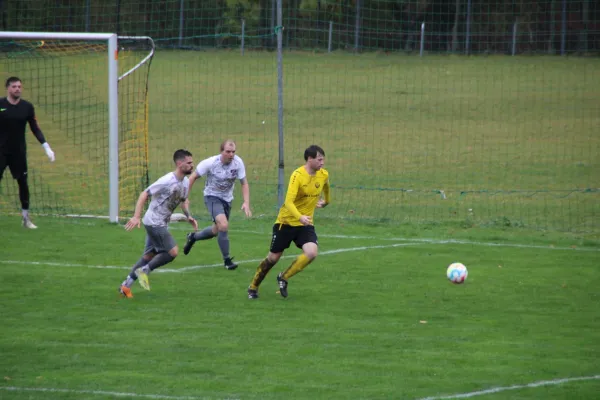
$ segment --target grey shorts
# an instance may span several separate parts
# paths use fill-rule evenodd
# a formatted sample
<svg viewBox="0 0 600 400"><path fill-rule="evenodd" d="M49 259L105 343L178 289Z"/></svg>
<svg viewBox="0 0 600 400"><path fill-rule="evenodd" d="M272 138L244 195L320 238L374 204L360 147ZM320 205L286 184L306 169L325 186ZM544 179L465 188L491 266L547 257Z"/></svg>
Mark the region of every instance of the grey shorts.
<svg viewBox="0 0 600 400"><path fill-rule="evenodd" d="M157 226L149 226L143 225L147 232L146 237L144 255L151 253L155 253L168 252L177 245L173 237L169 231L167 227Z"/></svg>
<svg viewBox="0 0 600 400"><path fill-rule="evenodd" d="M217 222L215 220L217 215L224 214L229 221L230 212L231 208L231 203L225 201L220 198L213 196L205 196L204 200L208 211L211 215L213 222Z"/></svg>

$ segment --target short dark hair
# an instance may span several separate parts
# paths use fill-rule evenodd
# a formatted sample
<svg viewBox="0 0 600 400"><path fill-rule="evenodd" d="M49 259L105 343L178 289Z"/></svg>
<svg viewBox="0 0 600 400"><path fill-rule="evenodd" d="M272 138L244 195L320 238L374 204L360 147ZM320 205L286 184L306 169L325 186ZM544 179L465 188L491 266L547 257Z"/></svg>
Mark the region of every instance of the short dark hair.
<svg viewBox="0 0 600 400"><path fill-rule="evenodd" d="M186 150L182 149L179 149L175 151L173 157L173 161L175 162L184 160L185 158L189 156L190 158L192 155L192 153Z"/></svg>
<svg viewBox="0 0 600 400"><path fill-rule="evenodd" d="M311 145L306 149L304 153L304 158L306 162L309 158L316 158L318 153L322 154L321 155L325 156L325 154L324 150L320 147L316 145Z"/></svg>
<svg viewBox="0 0 600 400"><path fill-rule="evenodd" d="M12 76L8 78L5 83L5 87L7 88L13 83L18 82L22 82L21 79L15 76Z"/></svg>

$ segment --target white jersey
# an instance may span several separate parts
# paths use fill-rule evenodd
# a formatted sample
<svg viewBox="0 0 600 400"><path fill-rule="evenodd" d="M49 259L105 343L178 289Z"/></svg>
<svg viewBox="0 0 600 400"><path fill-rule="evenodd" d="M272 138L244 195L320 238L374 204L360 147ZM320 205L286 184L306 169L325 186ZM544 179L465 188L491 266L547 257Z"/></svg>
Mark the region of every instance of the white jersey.
<svg viewBox="0 0 600 400"><path fill-rule="evenodd" d="M189 192L189 178L185 177L180 182L176 177L175 173L171 172L163 176L145 190L151 197L151 201L142 221L145 226L167 226L173 211L183 202L187 199Z"/></svg>
<svg viewBox="0 0 600 400"><path fill-rule="evenodd" d="M233 160L228 164L221 163L221 154L208 158L200 162L195 170L199 177L206 175L206 179L204 191L204 196L214 196L230 203L233 199L234 184L236 179L242 180L246 177L245 168L243 161L239 156L235 155Z"/></svg>

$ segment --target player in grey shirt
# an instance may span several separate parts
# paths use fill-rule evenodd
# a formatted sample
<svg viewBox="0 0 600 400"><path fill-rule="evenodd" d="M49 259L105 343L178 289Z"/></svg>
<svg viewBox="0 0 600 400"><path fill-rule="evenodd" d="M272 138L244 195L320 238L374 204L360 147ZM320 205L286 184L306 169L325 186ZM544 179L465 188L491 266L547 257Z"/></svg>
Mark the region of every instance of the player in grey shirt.
<svg viewBox="0 0 600 400"><path fill-rule="evenodd" d="M237 145L231 140L226 140L220 145L221 154L210 157L200 162L195 171L190 175L190 191L193 184L198 177L207 176L204 191L204 202L213 220L213 224L199 232L188 233L186 243L184 247L184 254L187 255L196 241L210 239L216 236L224 261L225 269L232 270L238 266L233 262L229 252L230 246L228 235L229 219L235 181L240 180L243 198L242 209L247 217L251 217L249 187L244 164L241 158L235 154Z"/></svg>
<svg viewBox="0 0 600 400"><path fill-rule="evenodd" d="M143 254L121 285L119 290L122 295L129 298L133 297L130 286L138 279L141 286L146 290L150 290L148 274L155 269L173 261L178 256L178 247L174 239L168 230L168 224L174 210L180 205L183 212L196 231L198 223L190 215L188 198L190 186L188 175L192 173L194 167L192 155L189 151L180 149L174 153L173 158L176 165L176 170L163 176L141 193L136 204L134 215L124 227L129 231L143 223L146 233L146 242ZM140 221L141 212L149 196L153 197L142 221Z"/></svg>

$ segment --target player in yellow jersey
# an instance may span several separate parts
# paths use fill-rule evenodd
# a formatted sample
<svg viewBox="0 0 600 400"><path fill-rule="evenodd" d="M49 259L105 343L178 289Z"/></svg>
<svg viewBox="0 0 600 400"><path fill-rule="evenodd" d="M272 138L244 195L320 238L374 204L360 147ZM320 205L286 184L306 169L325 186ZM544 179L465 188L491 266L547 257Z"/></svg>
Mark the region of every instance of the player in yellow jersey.
<svg viewBox="0 0 600 400"><path fill-rule="evenodd" d="M293 243L303 251L291 264L286 270L277 276L279 291L282 297L287 297L288 280L302 270L316 258L318 253L318 241L313 222L314 208L322 208L330 203L329 173L323 168L325 153L321 147L312 144L304 153L305 165L298 168L291 175L285 200L279 212L273 228L270 250L267 256L259 265L252 281L248 289L248 299L257 299L259 286L269 271L279 261L284 251Z"/></svg>

